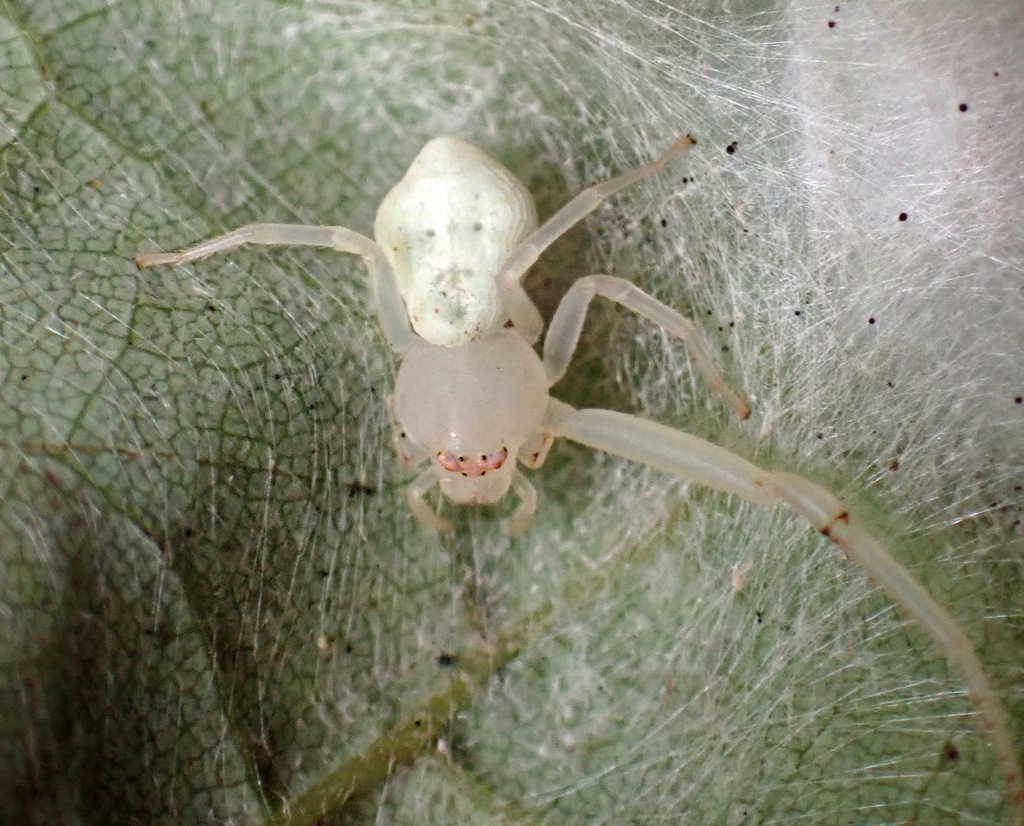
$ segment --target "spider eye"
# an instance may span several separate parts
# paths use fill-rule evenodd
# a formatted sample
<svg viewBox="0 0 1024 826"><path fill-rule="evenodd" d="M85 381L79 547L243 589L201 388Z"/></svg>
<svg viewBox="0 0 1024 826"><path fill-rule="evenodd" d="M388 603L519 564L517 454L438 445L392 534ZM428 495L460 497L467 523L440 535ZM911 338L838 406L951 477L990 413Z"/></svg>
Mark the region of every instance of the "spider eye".
<svg viewBox="0 0 1024 826"><path fill-rule="evenodd" d="M440 451L437 455L438 461L444 469L453 472L458 471L462 469L462 462L450 453L446 451Z"/></svg>
<svg viewBox="0 0 1024 826"><path fill-rule="evenodd" d="M447 451L438 451L437 456L439 464L447 471L460 473L464 476L473 478L485 475L487 471L500 469L504 464L508 456L508 450L505 446L488 454L479 454L471 456L463 455L456 456Z"/></svg>

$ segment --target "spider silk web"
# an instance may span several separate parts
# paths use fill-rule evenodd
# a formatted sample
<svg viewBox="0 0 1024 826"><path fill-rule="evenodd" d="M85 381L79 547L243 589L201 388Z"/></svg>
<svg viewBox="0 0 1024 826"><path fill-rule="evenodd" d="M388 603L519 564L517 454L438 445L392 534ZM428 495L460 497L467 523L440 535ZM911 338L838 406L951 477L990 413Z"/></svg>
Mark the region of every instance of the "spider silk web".
<svg viewBox="0 0 1024 826"><path fill-rule="evenodd" d="M0 525L0 821L32 823L312 823L328 808L322 823L711 824L959 824L1007 822L1001 776L957 676L931 644L825 540L782 508L758 508L576 445L558 444L534 480L541 502L532 528L510 540L497 527L511 505L455 511L456 533L439 539L418 528L403 503L407 480L389 445L384 404L398 366L378 332L359 261L319 250L238 250L193 265L135 270L134 253L175 248L254 220L339 224L370 233L376 206L429 137L456 133L496 156L529 186L544 218L582 187L651 157L688 131L699 143L663 175L618 195L552 249L527 282L547 318L575 276L607 271L627 278L698 321L731 384L751 397L753 416L739 423L694 375L682 346L624 311L595 304L570 373L553 391L563 401L636 413L716 441L764 467L802 472L834 489L953 614L973 640L1023 743L1024 246L1020 231L1024 13L1005 2L677 2L594 0L477 2L10 0L0 8L0 416L3 420Z"/></svg>

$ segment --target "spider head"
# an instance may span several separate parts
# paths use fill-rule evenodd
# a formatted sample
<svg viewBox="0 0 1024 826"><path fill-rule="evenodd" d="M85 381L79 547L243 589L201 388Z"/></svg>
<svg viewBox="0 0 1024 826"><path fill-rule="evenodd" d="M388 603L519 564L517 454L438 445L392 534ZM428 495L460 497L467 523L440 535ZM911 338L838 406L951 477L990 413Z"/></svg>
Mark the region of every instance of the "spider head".
<svg viewBox="0 0 1024 826"><path fill-rule="evenodd" d="M457 455L449 451L439 451L437 455L439 485L443 494L450 500L459 504L492 504L500 500L510 487L515 466L515 457L510 455L507 448L503 447L498 450L487 453Z"/></svg>

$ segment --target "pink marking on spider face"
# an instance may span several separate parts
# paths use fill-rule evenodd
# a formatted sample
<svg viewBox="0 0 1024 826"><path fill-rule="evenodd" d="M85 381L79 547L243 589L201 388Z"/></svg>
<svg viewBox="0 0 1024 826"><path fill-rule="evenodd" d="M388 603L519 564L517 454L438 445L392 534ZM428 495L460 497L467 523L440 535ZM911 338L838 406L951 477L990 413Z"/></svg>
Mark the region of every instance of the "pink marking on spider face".
<svg viewBox="0 0 1024 826"><path fill-rule="evenodd" d="M449 451L440 451L437 455L438 460L442 467L451 472L458 472L467 477L477 477L485 475L488 470L497 470L502 466L508 455L508 449L503 447L488 454L468 455L457 456Z"/></svg>

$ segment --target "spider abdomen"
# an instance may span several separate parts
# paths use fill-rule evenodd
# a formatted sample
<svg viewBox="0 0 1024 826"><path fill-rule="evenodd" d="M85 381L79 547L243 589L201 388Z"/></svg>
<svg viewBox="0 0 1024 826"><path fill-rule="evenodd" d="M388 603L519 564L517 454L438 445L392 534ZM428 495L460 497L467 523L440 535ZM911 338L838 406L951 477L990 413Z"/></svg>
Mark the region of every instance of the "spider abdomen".
<svg viewBox="0 0 1024 826"><path fill-rule="evenodd" d="M538 226L535 207L527 189L495 159L463 140L453 137L439 137L425 144L405 175L391 190L381 204L376 217L374 234L395 273L415 333L435 344L456 346L505 323L507 312L495 278L512 249Z"/></svg>

